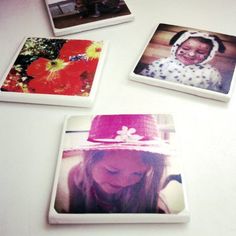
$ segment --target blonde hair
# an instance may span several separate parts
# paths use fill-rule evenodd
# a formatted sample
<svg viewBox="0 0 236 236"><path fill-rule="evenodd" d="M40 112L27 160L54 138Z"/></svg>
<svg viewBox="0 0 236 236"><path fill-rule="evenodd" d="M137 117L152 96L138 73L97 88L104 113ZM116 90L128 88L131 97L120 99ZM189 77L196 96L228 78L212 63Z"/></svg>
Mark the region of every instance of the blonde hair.
<svg viewBox="0 0 236 236"><path fill-rule="evenodd" d="M113 209L114 213L154 213L159 212L158 205L159 195L162 185L162 179L163 179L166 162L166 158L164 155L130 150L122 150L131 154L139 152L143 162L151 167L149 169L137 184L123 188L116 196L114 205L117 204L119 205ZM70 192L70 212L77 213L87 212L94 213L100 213L100 210L96 201L98 199L94 197L94 188L96 196L96 184L92 176L92 171L93 167L98 161L102 159L106 151L91 150L84 152L84 158L82 162L71 170L68 181Z"/></svg>

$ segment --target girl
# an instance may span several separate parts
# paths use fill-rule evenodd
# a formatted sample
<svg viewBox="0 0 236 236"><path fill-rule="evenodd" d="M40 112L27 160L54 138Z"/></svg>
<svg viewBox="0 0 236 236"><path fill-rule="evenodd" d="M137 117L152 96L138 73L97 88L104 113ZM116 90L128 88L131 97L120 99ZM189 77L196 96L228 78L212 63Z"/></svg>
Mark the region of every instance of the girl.
<svg viewBox="0 0 236 236"><path fill-rule="evenodd" d="M187 85L215 91L222 92L222 79L220 74L217 69L207 63L214 58L216 51L222 53L226 50L222 42L217 36L209 35L205 33L194 31L181 31L174 35L171 39L169 44L172 45L170 57L160 59L155 61L146 68L141 71L140 74L151 77Z"/></svg>
<svg viewBox="0 0 236 236"><path fill-rule="evenodd" d="M109 151L89 151L85 153L84 162L73 168L69 175L70 203L70 212L73 213L143 213L149 213L164 212L158 205L160 186L161 179L164 172L164 166L165 160L164 156L150 153L141 153L137 151L119 150L111 150ZM164 210L167 210L166 206Z"/></svg>

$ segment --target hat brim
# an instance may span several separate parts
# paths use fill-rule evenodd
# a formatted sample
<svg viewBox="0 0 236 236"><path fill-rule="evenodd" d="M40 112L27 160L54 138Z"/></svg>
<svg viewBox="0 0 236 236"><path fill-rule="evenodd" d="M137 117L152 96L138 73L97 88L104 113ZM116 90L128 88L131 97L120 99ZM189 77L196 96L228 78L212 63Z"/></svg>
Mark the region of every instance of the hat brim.
<svg viewBox="0 0 236 236"><path fill-rule="evenodd" d="M87 142L87 145L83 145L70 149L65 149L63 150L63 154L67 156L72 154L76 155L76 153L80 153L86 151L103 151L120 150L135 151L142 152L146 152L155 154L159 154L169 156L173 154L174 153L174 149L172 148L170 144L163 142L160 144L142 144L142 145L135 143L95 143Z"/></svg>

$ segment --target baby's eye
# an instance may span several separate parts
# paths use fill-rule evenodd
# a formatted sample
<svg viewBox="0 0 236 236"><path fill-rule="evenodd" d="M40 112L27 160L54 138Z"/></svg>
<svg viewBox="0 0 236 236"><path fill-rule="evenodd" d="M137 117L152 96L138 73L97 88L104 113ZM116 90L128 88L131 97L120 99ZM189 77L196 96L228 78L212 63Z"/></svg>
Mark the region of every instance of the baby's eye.
<svg viewBox="0 0 236 236"><path fill-rule="evenodd" d="M133 175L138 177L142 177L143 176L143 172L134 172Z"/></svg>
<svg viewBox="0 0 236 236"><path fill-rule="evenodd" d="M119 173L119 170L107 168L105 168L105 170L108 174L113 175L115 175Z"/></svg>
<svg viewBox="0 0 236 236"><path fill-rule="evenodd" d="M186 47L182 47L183 50L190 50L190 48Z"/></svg>
<svg viewBox="0 0 236 236"><path fill-rule="evenodd" d="M200 51L198 51L198 54L205 55L207 53Z"/></svg>

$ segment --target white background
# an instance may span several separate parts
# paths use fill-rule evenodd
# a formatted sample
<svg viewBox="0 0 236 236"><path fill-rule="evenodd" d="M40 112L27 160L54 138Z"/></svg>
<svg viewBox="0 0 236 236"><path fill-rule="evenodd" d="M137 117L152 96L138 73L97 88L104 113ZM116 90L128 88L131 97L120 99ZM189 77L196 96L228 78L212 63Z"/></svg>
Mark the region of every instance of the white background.
<svg viewBox="0 0 236 236"><path fill-rule="evenodd" d="M235 0L144 0L127 0L127 4L135 16L135 21L128 23L102 28L68 36L69 38L98 39L110 40L110 47L95 103L92 108L77 108L0 102L0 236L31 235L66 235L95 236L118 235L173 235L177 236L192 235L236 235L236 112L236 87L229 104L139 83L129 80L128 76L141 50L154 27L161 22L209 30L232 35L236 35L236 5ZM47 220L48 209L56 162L62 124L65 114L90 114L92 113L173 113L175 120L183 163L183 168L192 220L187 224L143 224L83 225L48 225ZM44 37L53 36L44 1L38 0L0 0L0 75L2 76L24 36L40 36Z"/></svg>

